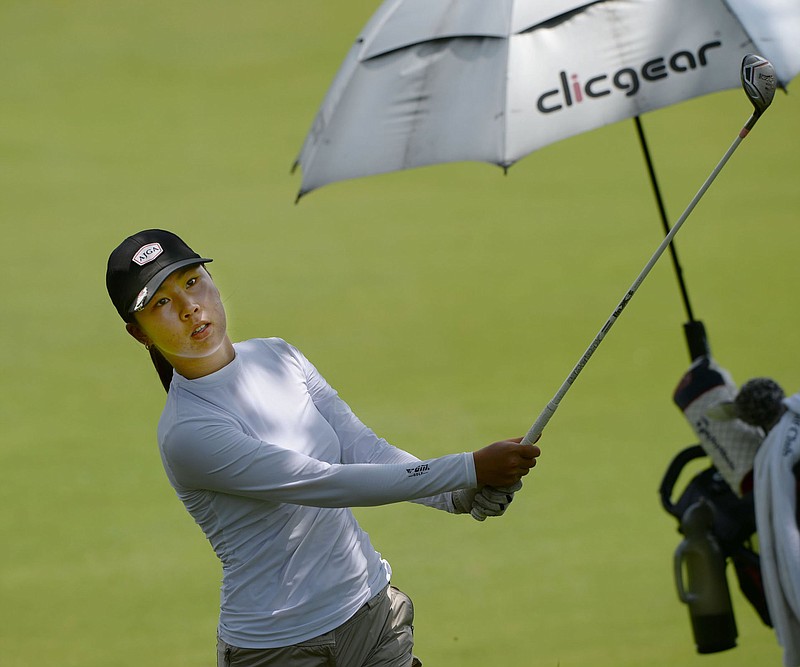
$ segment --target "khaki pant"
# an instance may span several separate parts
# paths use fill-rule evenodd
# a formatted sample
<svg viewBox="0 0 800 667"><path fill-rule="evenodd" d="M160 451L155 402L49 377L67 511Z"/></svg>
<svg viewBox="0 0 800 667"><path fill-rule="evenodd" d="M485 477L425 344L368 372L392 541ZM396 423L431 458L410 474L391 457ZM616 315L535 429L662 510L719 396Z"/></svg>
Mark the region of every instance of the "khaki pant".
<svg viewBox="0 0 800 667"><path fill-rule="evenodd" d="M395 587L387 586L383 591L364 604L354 616L336 629L318 637L292 646L269 649L249 649L233 647L219 638L217 646L217 667L422 667L422 663L413 655L413 604L408 596Z"/></svg>

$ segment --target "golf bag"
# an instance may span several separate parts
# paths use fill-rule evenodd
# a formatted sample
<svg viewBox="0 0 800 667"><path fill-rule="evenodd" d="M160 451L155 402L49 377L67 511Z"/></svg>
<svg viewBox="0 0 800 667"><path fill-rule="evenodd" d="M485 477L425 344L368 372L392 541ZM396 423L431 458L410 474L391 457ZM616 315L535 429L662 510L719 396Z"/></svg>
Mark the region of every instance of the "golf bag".
<svg viewBox="0 0 800 667"><path fill-rule="evenodd" d="M713 466L704 469L692 478L677 500L672 500L673 489L683 469L689 462L707 456L701 445L693 445L679 452L669 464L659 488L663 508L679 521L679 530L685 537L675 554L675 575L680 599L688 604L698 653L711 653L735 647L736 631L725 572L727 562L732 562L741 591L765 625L772 627L761 577L759 557L752 544L752 539L756 532L754 501L752 492L740 497L735 494ZM687 569L689 593L684 590L682 569Z"/></svg>

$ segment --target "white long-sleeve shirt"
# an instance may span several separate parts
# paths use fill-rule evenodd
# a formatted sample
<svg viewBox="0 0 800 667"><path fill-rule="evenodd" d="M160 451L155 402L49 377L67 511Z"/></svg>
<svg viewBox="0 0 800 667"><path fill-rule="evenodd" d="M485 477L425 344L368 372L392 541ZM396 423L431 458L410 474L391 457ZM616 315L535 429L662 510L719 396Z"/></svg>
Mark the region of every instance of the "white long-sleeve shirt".
<svg viewBox="0 0 800 667"><path fill-rule="evenodd" d="M159 425L158 438L164 468L180 499L207 536L223 566L219 634L230 645L246 648L271 648L298 643L332 630L352 616L359 607L388 583L391 571L348 508L415 500L452 512L451 490L476 487L476 476L471 453L456 454L424 461L388 444L363 425L305 357L282 339L271 338L235 343L235 360L215 373L192 381L175 373Z"/></svg>

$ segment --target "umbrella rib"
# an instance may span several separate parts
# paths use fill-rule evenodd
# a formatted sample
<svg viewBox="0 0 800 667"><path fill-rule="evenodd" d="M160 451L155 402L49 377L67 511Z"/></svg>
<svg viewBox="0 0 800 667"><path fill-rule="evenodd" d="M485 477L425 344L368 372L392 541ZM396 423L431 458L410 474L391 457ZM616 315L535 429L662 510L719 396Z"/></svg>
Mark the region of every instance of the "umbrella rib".
<svg viewBox="0 0 800 667"><path fill-rule="evenodd" d="M505 43L506 52L505 57L506 61L505 72L500 100L502 106L498 113L502 118L501 143L501 161L500 165L506 174L510 165L508 161L507 153L509 126L509 77L510 46L511 40L507 39Z"/></svg>
<svg viewBox="0 0 800 667"><path fill-rule="evenodd" d="M509 3L508 9L506 33L508 37L505 41L505 50L506 48L503 87L501 99L502 107L498 114L502 116L501 147L501 159L500 166L502 167L504 174L507 174L509 167L513 165L514 161L509 161L508 156L508 140L510 120L509 107L509 92L510 88L509 81L510 77L509 72L511 52L511 32L513 12L513 3Z"/></svg>
<svg viewBox="0 0 800 667"><path fill-rule="evenodd" d="M535 31L541 29L547 29L554 28L570 20L575 16L587 11L589 7L596 4L600 4L609 0L595 0L582 6L556 16L540 23L527 27L516 34L523 34Z"/></svg>

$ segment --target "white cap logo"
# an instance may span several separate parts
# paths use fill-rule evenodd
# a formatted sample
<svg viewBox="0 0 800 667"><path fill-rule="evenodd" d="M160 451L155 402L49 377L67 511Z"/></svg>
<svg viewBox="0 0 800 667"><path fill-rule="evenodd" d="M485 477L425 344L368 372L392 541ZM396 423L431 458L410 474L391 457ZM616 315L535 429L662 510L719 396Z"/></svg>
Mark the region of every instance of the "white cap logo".
<svg viewBox="0 0 800 667"><path fill-rule="evenodd" d="M159 243L152 243L141 247L133 256L132 261L138 265L142 266L156 259L159 255L163 253L163 250Z"/></svg>

